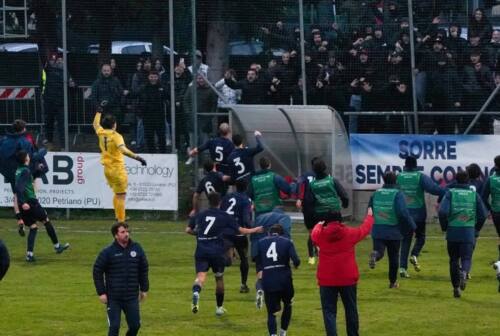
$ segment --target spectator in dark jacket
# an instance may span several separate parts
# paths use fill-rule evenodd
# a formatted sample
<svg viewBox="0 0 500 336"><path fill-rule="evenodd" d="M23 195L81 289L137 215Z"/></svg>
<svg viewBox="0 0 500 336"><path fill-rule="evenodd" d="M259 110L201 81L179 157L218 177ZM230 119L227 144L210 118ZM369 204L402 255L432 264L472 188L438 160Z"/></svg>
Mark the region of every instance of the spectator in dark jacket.
<svg viewBox="0 0 500 336"><path fill-rule="evenodd" d="M165 125L168 100L168 93L160 81L159 74L155 71L151 71L148 77L148 82L142 89L139 94L139 105L143 120L145 140L148 148L149 153L156 153L155 138L155 133L158 140L159 153L166 153L166 129Z"/></svg>
<svg viewBox="0 0 500 336"><path fill-rule="evenodd" d="M118 118L121 118L121 98L128 94L128 90L124 90L119 80L112 75L112 69L110 64L102 64L100 77L92 84L92 91L91 96L92 104L95 109L104 101L108 101L104 109L104 113L110 113L114 115Z"/></svg>
<svg viewBox="0 0 500 336"><path fill-rule="evenodd" d="M415 230L416 226L408 211L403 193L399 190L399 186L396 183L396 176L394 172L388 172L384 174L384 185L372 195L368 204L373 210L375 221L371 235L373 239L373 250L370 255L369 264L370 268L375 268L376 262L382 259L386 248L389 260L389 288L398 288L397 275L399 264L399 252L401 241L404 235Z"/></svg>
<svg viewBox="0 0 500 336"><path fill-rule="evenodd" d="M292 38L290 32L287 30L282 21L277 21L273 26L269 28L265 27L260 27L263 34L264 48L265 53L272 53L272 49L278 49L289 50L291 46Z"/></svg>
<svg viewBox="0 0 500 336"><path fill-rule="evenodd" d="M488 53L488 57L490 64L490 66L494 67L498 67L497 66L498 59L500 55L500 30L494 30L492 34L492 38L490 42L487 44L486 48Z"/></svg>
<svg viewBox="0 0 500 336"><path fill-rule="evenodd" d="M179 149L183 148L187 148L189 144L189 133L186 127L187 122L186 117L184 110L184 96L186 92L188 87L192 80L192 76L190 72L186 71L184 63L180 62L174 69L174 86L175 96L176 130L176 143Z"/></svg>
<svg viewBox="0 0 500 336"><path fill-rule="evenodd" d="M359 228L352 228L342 224L340 214L328 221L316 224L311 234L312 241L319 249L319 262L317 272L317 280L320 287L320 293L324 322L327 335L337 335L336 317L337 313L337 299L340 294L345 310L347 335L354 336L359 335L359 322L357 306L357 283L360 278L355 256L355 246L367 236L372 229L374 222L372 209L370 207L363 223Z"/></svg>
<svg viewBox="0 0 500 336"><path fill-rule="evenodd" d="M459 171L456 175L457 184L448 191L446 193L440 205L439 212L439 220L442 230L446 233L447 247L450 260L450 275L453 288L454 297L459 298L466 286L467 276L471 268L472 258L475 242L486 219L487 215L486 207L477 192L470 189L468 173L464 171Z"/></svg>
<svg viewBox="0 0 500 336"><path fill-rule="evenodd" d="M482 64L479 60L479 62L469 65L464 68L463 86L464 92L464 101L466 109L472 111L478 110L484 103L494 89L493 75L489 67Z"/></svg>
<svg viewBox="0 0 500 336"><path fill-rule="evenodd" d="M186 115L185 120L188 124L187 127L190 131L194 131L193 126L194 124L192 107L193 99L193 85L197 85L197 105L198 113L204 113L215 112L217 107L217 100L218 96L216 94L208 85L202 75L198 75L196 78L196 82L189 86L184 97L184 111ZM200 134L205 133L200 138L201 144L207 141L212 130L213 116L206 116L208 117L199 118L199 123L198 125Z"/></svg>
<svg viewBox="0 0 500 336"><path fill-rule="evenodd" d="M126 317L129 329L127 335L134 336L138 333L140 326L139 300L145 299L149 289L148 268L148 261L145 253L141 246L129 238L128 224L124 223L115 223L110 230L115 239L113 243L101 251L94 264L93 271L93 279L97 294L101 303L106 304L109 324L109 331L108 335L119 335L121 312L123 310Z"/></svg>
<svg viewBox="0 0 500 336"><path fill-rule="evenodd" d="M460 25L456 24L451 24L449 30L450 34L446 42L447 50L451 53L457 67L460 69L468 62L467 55L467 40L461 37L461 29Z"/></svg>
<svg viewBox="0 0 500 336"><path fill-rule="evenodd" d="M492 33L492 28L491 24L482 9L478 8L474 12L469 20L468 31L468 36L479 36L482 43L487 43L490 41Z"/></svg>
<svg viewBox="0 0 500 336"><path fill-rule="evenodd" d="M228 73L225 74L225 84L229 87L235 90L239 89L242 91L241 100L242 104L263 104L263 99L266 95L267 86L259 79L256 71L252 69L247 70L247 75L244 80L238 81L233 77L228 77L231 75Z"/></svg>
<svg viewBox="0 0 500 336"><path fill-rule="evenodd" d="M47 147L53 148L54 123L57 121L59 146L64 146L64 90L63 67L63 57L54 55L49 61L47 65L44 69L45 76L45 80L43 88L43 97L46 128L46 136ZM69 86L74 87L74 82L69 75Z"/></svg>
<svg viewBox="0 0 500 336"><path fill-rule="evenodd" d="M0 239L0 281L3 279L9 268L10 264L10 257L7 248L4 243Z"/></svg>

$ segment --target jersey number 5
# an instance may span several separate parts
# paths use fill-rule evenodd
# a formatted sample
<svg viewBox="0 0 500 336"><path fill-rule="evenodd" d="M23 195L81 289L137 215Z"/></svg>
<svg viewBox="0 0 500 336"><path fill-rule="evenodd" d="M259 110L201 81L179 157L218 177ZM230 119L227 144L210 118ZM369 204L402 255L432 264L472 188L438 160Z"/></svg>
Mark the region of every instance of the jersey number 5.
<svg viewBox="0 0 500 336"><path fill-rule="evenodd" d="M210 230L214 224L216 219L216 217L211 216L207 216L205 219L205 220L208 224L203 234L206 235L207 235Z"/></svg>
<svg viewBox="0 0 500 336"><path fill-rule="evenodd" d="M275 263L278 259L278 255L276 249L276 242L272 242L268 249L266 253L266 257L272 259Z"/></svg>
<svg viewBox="0 0 500 336"><path fill-rule="evenodd" d="M216 160L218 162L222 162L223 160L223 147L219 146L216 146L215 151L217 155Z"/></svg>

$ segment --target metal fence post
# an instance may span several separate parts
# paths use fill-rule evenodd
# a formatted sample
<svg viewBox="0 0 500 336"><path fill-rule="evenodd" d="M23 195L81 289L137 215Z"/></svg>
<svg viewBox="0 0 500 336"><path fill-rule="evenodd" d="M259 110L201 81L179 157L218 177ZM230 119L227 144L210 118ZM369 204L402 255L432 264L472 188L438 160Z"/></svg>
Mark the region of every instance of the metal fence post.
<svg viewBox="0 0 500 336"><path fill-rule="evenodd" d="M302 87L303 105L307 105L307 85L305 65L305 50L304 17L303 0L299 0L300 32L300 41L301 63L301 67Z"/></svg>
<svg viewBox="0 0 500 336"><path fill-rule="evenodd" d="M416 85L415 62L415 53L414 36L414 32L413 11L412 0L408 0L408 14L409 22L410 44L411 66L412 89L413 107L415 128L415 133L418 134L419 132L418 110L418 106L416 90Z"/></svg>

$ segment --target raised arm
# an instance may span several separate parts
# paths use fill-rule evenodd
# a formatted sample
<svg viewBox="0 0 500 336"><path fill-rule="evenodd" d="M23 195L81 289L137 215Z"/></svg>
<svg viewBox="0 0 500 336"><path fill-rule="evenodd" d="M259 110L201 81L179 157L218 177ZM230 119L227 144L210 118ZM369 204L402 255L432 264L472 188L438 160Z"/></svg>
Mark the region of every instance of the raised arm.
<svg viewBox="0 0 500 336"><path fill-rule="evenodd" d="M102 127L100 124L101 118L101 112L99 111L97 111L94 118L93 123L93 127L96 133L103 128Z"/></svg>

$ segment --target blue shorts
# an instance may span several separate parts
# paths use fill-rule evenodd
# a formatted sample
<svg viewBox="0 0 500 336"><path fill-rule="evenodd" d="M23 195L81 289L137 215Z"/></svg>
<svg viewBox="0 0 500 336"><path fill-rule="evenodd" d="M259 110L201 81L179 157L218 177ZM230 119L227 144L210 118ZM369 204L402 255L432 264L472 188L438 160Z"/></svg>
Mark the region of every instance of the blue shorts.
<svg viewBox="0 0 500 336"><path fill-rule="evenodd" d="M196 273L207 272L211 269L217 275L223 276L225 265L225 260L224 256L215 256L213 257L195 257L195 263Z"/></svg>
<svg viewBox="0 0 500 336"><path fill-rule="evenodd" d="M291 305L293 300L294 295L294 291L293 284L287 288L280 291L275 291L269 292L265 291L265 299L266 307L269 313L273 314L281 310L281 301L286 306Z"/></svg>

